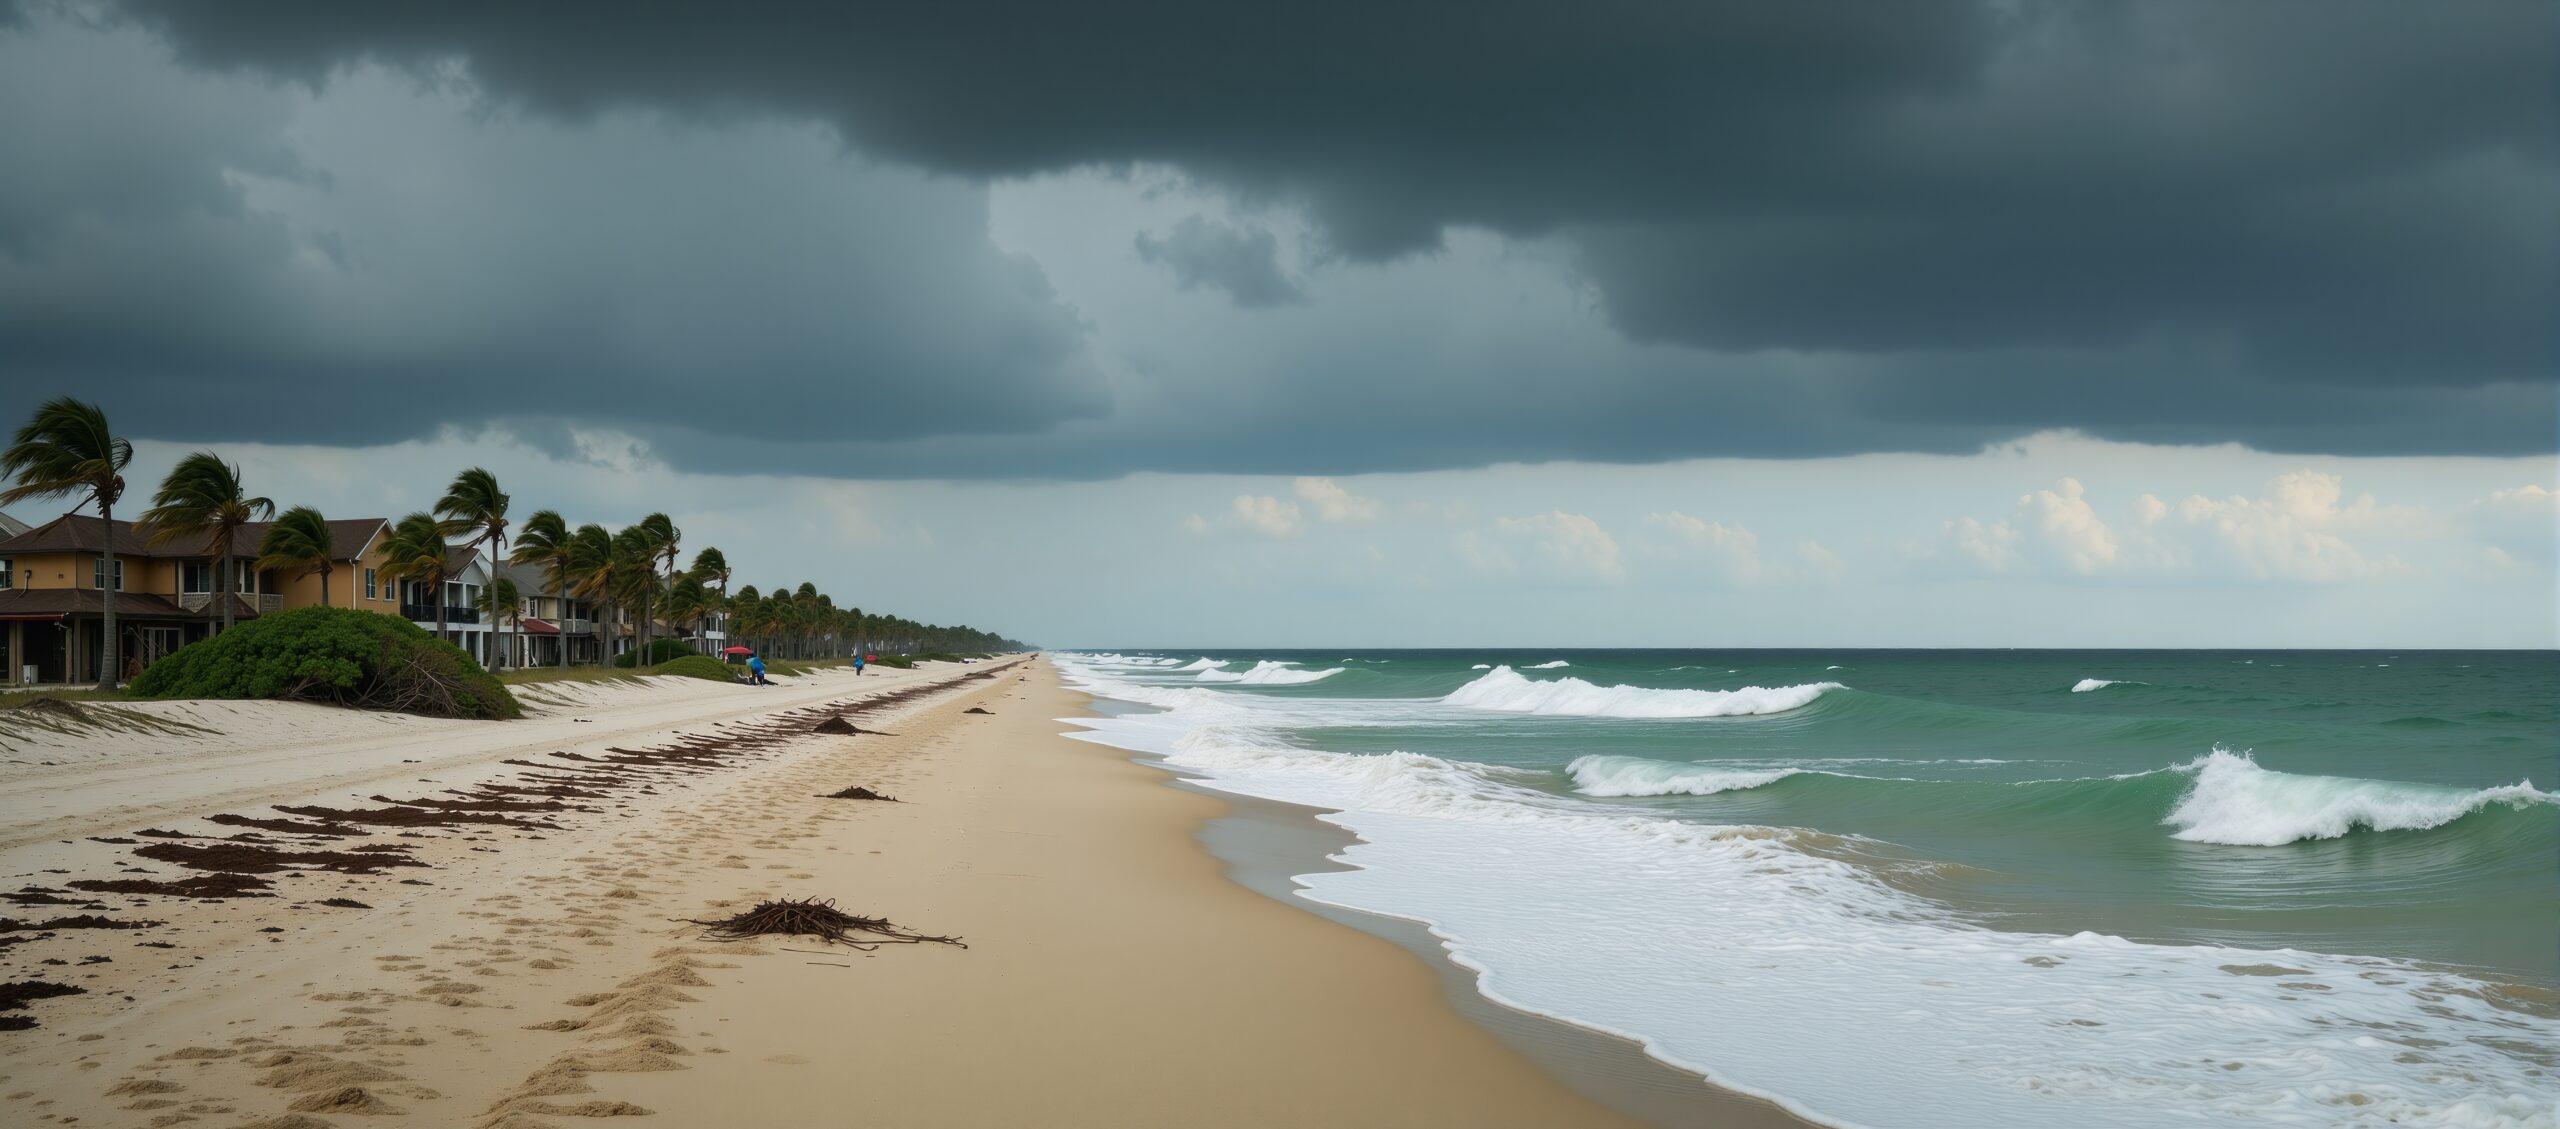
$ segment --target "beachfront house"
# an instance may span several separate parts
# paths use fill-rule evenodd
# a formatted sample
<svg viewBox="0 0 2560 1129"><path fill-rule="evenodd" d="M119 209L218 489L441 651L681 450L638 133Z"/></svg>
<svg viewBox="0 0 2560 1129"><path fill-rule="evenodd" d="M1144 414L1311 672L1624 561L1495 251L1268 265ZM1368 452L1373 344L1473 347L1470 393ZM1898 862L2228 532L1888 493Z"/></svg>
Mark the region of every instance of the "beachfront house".
<svg viewBox="0 0 2560 1129"><path fill-rule="evenodd" d="M223 612L216 593L217 562L195 538L154 547L130 520L108 523L85 515L67 515L31 529L14 520L0 525L0 646L0 681L46 684L95 682L99 675L105 589L117 592L118 654L126 678L173 650L218 631ZM297 576L255 569L256 550L270 523L244 524L230 546L234 622L321 602L319 574ZM330 604L393 613L399 609L386 584L363 585L382 565L377 545L387 524L381 518L331 520L333 547ZM116 562L110 571L106 559L111 544Z"/></svg>
<svg viewBox="0 0 2560 1129"><path fill-rule="evenodd" d="M212 632L220 623L222 608L216 601L213 563L200 543L151 547L127 520L112 523L85 515L66 515L0 541L0 623L7 626L6 674L9 680L41 684L91 682L100 678L105 590L117 592L120 677L129 677L151 661ZM282 604L265 591L255 570L241 568L232 610L235 620L255 618L262 610L280 610Z"/></svg>
<svg viewBox="0 0 2560 1129"><path fill-rule="evenodd" d="M492 579L488 561L475 547L450 546L446 555L446 577L441 591L445 629L441 637L458 646L484 666L495 667L494 638L496 625L477 608L482 591ZM437 592L430 586L411 579L397 582L398 614L430 632L435 632L438 617Z"/></svg>
<svg viewBox="0 0 2560 1129"><path fill-rule="evenodd" d="M510 665L533 667L560 666L564 646L570 664L589 664L602 662L603 640L598 632L594 607L587 601L567 596L554 596L548 589L548 572L543 566L500 562L499 575L515 582L519 597L517 621L509 626L509 638L504 645Z"/></svg>

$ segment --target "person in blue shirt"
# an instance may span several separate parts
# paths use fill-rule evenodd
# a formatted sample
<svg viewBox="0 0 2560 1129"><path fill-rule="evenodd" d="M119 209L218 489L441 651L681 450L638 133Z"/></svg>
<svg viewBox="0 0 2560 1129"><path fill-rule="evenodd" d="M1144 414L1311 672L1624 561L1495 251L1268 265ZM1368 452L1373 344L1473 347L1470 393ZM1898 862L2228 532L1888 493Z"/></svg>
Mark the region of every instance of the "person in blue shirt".
<svg viewBox="0 0 2560 1129"><path fill-rule="evenodd" d="M863 654L857 651L852 657L852 664L854 671L858 676L862 674L865 663L865 658Z"/></svg>
<svg viewBox="0 0 2560 1129"><path fill-rule="evenodd" d="M757 685L771 685L765 676L765 664L760 655L751 654L748 663L750 674L750 684Z"/></svg>

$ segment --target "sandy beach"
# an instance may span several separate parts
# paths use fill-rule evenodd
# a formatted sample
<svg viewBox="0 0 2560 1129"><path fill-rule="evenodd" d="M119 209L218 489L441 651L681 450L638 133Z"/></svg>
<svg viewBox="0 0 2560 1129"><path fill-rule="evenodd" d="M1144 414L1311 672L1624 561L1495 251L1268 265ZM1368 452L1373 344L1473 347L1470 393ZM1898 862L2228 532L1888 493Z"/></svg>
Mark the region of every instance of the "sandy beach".
<svg viewBox="0 0 2560 1129"><path fill-rule="evenodd" d="M1577 1092L1452 1007L1439 968L1392 942L1231 883L1197 835L1229 808L1113 751L1059 736L1086 703L1037 661L804 676L768 690L657 680L542 686L521 723L432 722L272 704L181 703L138 706L114 728L8 737L4 867L20 925L86 914L156 926L9 932L4 977L84 988L13 1012L38 1026L6 1033L5 1108L22 1124L318 1126L403 1117L419 1125L530 1126L645 1114L652 1124L1111 1125L1636 1125ZM694 924L779 897L834 899L842 909L966 943L847 948L800 938L714 943ZM100 889L96 883L207 878L264 885L211 899ZM1784 1123L1774 1112L1742 1104L1715 1124ZM899 798L896 803L821 798L856 784ZM241 874L233 848L269 853L262 873ZM839 716L859 734L810 732Z"/></svg>

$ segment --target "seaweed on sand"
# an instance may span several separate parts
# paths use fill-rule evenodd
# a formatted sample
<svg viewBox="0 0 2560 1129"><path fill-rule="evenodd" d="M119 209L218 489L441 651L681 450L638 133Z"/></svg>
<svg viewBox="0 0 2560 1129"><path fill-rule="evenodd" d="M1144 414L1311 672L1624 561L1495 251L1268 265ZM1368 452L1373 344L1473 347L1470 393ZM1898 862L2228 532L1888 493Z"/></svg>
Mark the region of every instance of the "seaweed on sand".
<svg viewBox="0 0 2560 1129"><path fill-rule="evenodd" d="M718 920L683 919L705 927L707 939L726 942L771 935L811 935L826 943L842 944L867 951L882 944L940 943L968 948L958 937L925 935L906 931L886 919L857 916L838 910L832 900L807 899L760 902L752 909Z"/></svg>

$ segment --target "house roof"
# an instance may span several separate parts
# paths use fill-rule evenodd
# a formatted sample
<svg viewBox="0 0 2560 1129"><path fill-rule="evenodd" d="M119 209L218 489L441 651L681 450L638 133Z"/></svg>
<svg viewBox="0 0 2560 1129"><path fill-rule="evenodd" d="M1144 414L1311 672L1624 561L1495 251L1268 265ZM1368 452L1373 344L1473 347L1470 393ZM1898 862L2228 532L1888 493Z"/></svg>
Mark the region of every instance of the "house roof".
<svg viewBox="0 0 2560 1129"><path fill-rule="evenodd" d="M389 522L382 518L358 518L354 519L331 519L326 522L332 533L332 559L339 561L358 561L375 536ZM258 554L258 547L273 522L251 522L243 525L234 537L233 546L236 555L255 558Z"/></svg>
<svg viewBox="0 0 2560 1129"><path fill-rule="evenodd" d="M529 596L548 596L548 569L538 565L526 565L500 560L497 567L497 576L514 581L521 594Z"/></svg>
<svg viewBox="0 0 2560 1129"><path fill-rule="evenodd" d="M0 553L99 552L107 550L106 522L94 516L69 514L32 529L22 529L0 540ZM119 519L113 523L114 553L124 557L194 559L204 557L204 541L191 537L155 546L137 530L134 522ZM330 519L333 559L356 561L386 522L383 518ZM273 522L244 522L232 540L233 556L255 558L258 545Z"/></svg>
<svg viewBox="0 0 2560 1129"><path fill-rule="evenodd" d="M108 544L109 526L103 519L87 515L67 514L0 542L0 553L93 552L105 551ZM144 538L133 531L131 521L113 522L114 553L136 557L193 555L152 549Z"/></svg>
<svg viewBox="0 0 2560 1129"><path fill-rule="evenodd" d="M0 589L0 620L58 619L67 616L97 616L103 614L103 596L99 590L84 588L58 589ZM119 592L116 600L118 620L173 620L202 621L218 617L219 605L209 605L202 611L188 611L164 595L136 592ZM256 610L244 601L235 601L235 619L255 618Z"/></svg>
<svg viewBox="0 0 2560 1129"><path fill-rule="evenodd" d="M31 527L6 513L0 511L0 540L4 540L29 531Z"/></svg>

